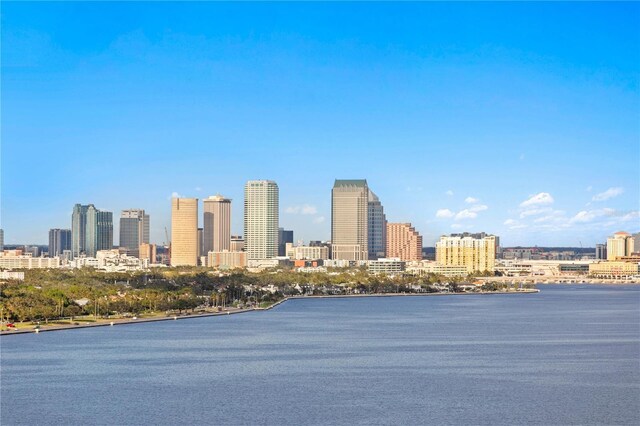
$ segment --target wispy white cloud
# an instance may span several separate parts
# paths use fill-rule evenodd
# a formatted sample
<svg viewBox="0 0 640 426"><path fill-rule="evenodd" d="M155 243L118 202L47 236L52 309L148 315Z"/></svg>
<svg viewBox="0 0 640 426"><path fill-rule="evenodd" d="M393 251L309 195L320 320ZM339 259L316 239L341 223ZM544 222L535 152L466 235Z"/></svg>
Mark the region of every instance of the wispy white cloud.
<svg viewBox="0 0 640 426"><path fill-rule="evenodd" d="M520 223L519 221L510 218L510 219L505 220L503 224L507 226L510 230L521 229L527 228L529 226L528 225Z"/></svg>
<svg viewBox="0 0 640 426"><path fill-rule="evenodd" d="M592 201L603 201L616 197L624 192L624 189L621 187L612 187L603 192L597 194L592 197Z"/></svg>
<svg viewBox="0 0 640 426"><path fill-rule="evenodd" d="M586 189L587 192L591 192L593 188L592 186L588 186Z"/></svg>
<svg viewBox="0 0 640 426"><path fill-rule="evenodd" d="M323 216L318 216L313 219L313 223L320 224L325 222L325 217Z"/></svg>
<svg viewBox="0 0 640 426"><path fill-rule="evenodd" d="M470 196L466 198L465 197L465 202L469 204L473 204L479 202L479 199Z"/></svg>
<svg viewBox="0 0 640 426"><path fill-rule="evenodd" d="M587 223L592 222L597 219L605 216L610 217L617 215L615 210L610 208L604 208L602 209L588 210L584 210L579 212L569 220L569 224L580 223Z"/></svg>
<svg viewBox="0 0 640 426"><path fill-rule="evenodd" d="M454 229L462 229L464 225L456 223L452 224L451 223L451 228Z"/></svg>
<svg viewBox="0 0 640 426"><path fill-rule="evenodd" d="M456 214L455 219L458 220L473 219L477 217L477 213L469 209L465 209L463 210L462 210Z"/></svg>
<svg viewBox="0 0 640 426"><path fill-rule="evenodd" d="M478 212L483 211L488 209L488 206L481 204L476 204L472 206L468 209L472 212Z"/></svg>
<svg viewBox="0 0 640 426"><path fill-rule="evenodd" d="M449 218L454 216L456 214L455 213L448 209L439 209L438 211L437 209L436 216L438 218Z"/></svg>
<svg viewBox="0 0 640 426"><path fill-rule="evenodd" d="M548 213L553 211L553 209L549 207L545 207L547 208L534 208L522 211L520 214L520 219L523 219L529 216L534 216L543 214Z"/></svg>
<svg viewBox="0 0 640 426"><path fill-rule="evenodd" d="M449 196L453 196L454 194L455 193L451 190L448 190L444 193Z"/></svg>
<svg viewBox="0 0 640 426"><path fill-rule="evenodd" d="M185 198L184 195L177 193L179 192L173 191L170 196L167 197L167 199L178 198Z"/></svg>
<svg viewBox="0 0 640 426"><path fill-rule="evenodd" d="M528 199L524 201L520 204L521 208L543 205L552 204L554 201L553 197L548 193L542 192L532 196Z"/></svg>
<svg viewBox="0 0 640 426"><path fill-rule="evenodd" d="M315 206L307 204L303 204L305 205L300 205L290 206L285 209L285 213L290 214L291 214L313 215L317 214L317 209Z"/></svg>

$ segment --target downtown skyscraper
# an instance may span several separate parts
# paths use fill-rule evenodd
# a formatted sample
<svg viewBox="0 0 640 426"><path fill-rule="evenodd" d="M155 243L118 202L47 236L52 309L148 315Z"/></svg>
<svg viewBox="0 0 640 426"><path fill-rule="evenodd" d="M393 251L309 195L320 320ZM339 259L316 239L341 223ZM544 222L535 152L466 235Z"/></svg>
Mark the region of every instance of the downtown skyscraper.
<svg viewBox="0 0 640 426"><path fill-rule="evenodd" d="M71 234L72 242L72 257L77 257L83 254L89 257L95 257L97 251L113 249L113 217L112 212L102 211L98 209L92 204L86 205L76 204L73 209Z"/></svg>
<svg viewBox="0 0 640 426"><path fill-rule="evenodd" d="M387 225L386 217L384 213L384 209L378 197L369 188L368 197L368 256L369 260L374 260L385 257L386 253Z"/></svg>
<svg viewBox="0 0 640 426"><path fill-rule="evenodd" d="M332 259L356 261L365 260L369 258L368 252L369 248L369 190L366 179L358 180L335 180L332 192L332 222L331 227Z"/></svg>
<svg viewBox="0 0 640 426"><path fill-rule="evenodd" d="M49 257L63 256L64 252L71 250L71 229L59 229L50 229L49 234L49 238L48 253Z"/></svg>
<svg viewBox="0 0 640 426"><path fill-rule="evenodd" d="M225 250L230 250L231 238L231 199L224 198L220 195L211 196L203 200L204 221L203 222L203 255L206 256L210 251L217 252L221 252Z"/></svg>
<svg viewBox="0 0 640 426"><path fill-rule="evenodd" d="M268 180L252 180L245 183L244 196L244 228L245 248L248 260L268 259L278 256L279 206L279 190L276 182Z"/></svg>
<svg viewBox="0 0 640 426"><path fill-rule="evenodd" d="M130 209L121 211L120 224L120 234L119 247L125 249L127 254L131 256L139 257L139 252L140 244L149 244L149 237L150 219L143 209Z"/></svg>
<svg viewBox="0 0 640 426"><path fill-rule="evenodd" d="M171 266L197 266L199 250L198 243L198 198L173 198L172 200L171 229L171 251L170 260Z"/></svg>

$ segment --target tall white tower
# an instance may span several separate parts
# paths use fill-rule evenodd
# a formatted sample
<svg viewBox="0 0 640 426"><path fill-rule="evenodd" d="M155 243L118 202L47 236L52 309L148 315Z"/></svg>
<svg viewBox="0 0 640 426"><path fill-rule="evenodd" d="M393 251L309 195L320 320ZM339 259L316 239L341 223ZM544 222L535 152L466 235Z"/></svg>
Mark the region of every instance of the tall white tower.
<svg viewBox="0 0 640 426"><path fill-rule="evenodd" d="M245 197L244 204L244 228L245 248L248 260L273 258L278 255L279 202L279 190L276 182L268 180L253 180L246 183L244 193Z"/></svg>

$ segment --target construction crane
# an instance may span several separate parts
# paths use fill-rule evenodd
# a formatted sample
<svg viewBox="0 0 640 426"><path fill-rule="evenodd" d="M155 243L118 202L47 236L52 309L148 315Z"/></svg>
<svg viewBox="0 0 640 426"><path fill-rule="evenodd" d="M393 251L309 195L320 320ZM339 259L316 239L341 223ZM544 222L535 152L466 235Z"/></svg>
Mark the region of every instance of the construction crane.
<svg viewBox="0 0 640 426"><path fill-rule="evenodd" d="M166 225L164 228L165 231L166 243L163 245L168 246L170 245L170 243L168 231Z"/></svg>

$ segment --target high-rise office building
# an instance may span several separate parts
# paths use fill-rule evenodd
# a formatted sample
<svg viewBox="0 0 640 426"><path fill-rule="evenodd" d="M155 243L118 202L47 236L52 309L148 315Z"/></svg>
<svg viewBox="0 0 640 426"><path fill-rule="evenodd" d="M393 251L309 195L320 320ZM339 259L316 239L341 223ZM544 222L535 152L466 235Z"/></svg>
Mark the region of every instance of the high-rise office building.
<svg viewBox="0 0 640 426"><path fill-rule="evenodd" d="M283 228L279 228L278 233L278 256L287 256L286 244L288 243L293 244L294 237L293 230L286 230Z"/></svg>
<svg viewBox="0 0 640 426"><path fill-rule="evenodd" d="M387 233L387 224L386 217L384 213L384 209L378 197L369 189L368 196L368 254L369 260L374 260L385 257Z"/></svg>
<svg viewBox="0 0 640 426"><path fill-rule="evenodd" d="M0 251L1 253L4 249L4 230L2 229L0 229Z"/></svg>
<svg viewBox="0 0 640 426"><path fill-rule="evenodd" d="M245 250L247 254L247 260L269 259L278 256L279 202L279 190L276 182L268 180L253 180L246 183L244 191L244 228Z"/></svg>
<svg viewBox="0 0 640 426"><path fill-rule="evenodd" d="M625 232L617 232L611 237L607 239L607 260L615 260L619 257L625 257L630 256L634 251L634 239L629 233Z"/></svg>
<svg viewBox="0 0 640 426"><path fill-rule="evenodd" d="M113 248L113 217L112 212L102 211L98 210L93 204L85 205L75 204L72 215L72 258L84 254L89 257L95 257L98 250L109 250Z"/></svg>
<svg viewBox="0 0 640 426"><path fill-rule="evenodd" d="M231 239L230 251L235 252L244 251L245 247L245 245L244 240L242 236L232 236Z"/></svg>
<svg viewBox="0 0 640 426"><path fill-rule="evenodd" d="M606 244L596 244L595 253L596 251L595 258L597 260L606 260L607 258L607 248Z"/></svg>
<svg viewBox="0 0 640 426"><path fill-rule="evenodd" d="M404 261L418 261L422 259L422 237L410 223L387 223L387 235L386 258L398 258Z"/></svg>
<svg viewBox="0 0 640 426"><path fill-rule="evenodd" d="M357 261L368 259L368 236L369 190L366 180L335 180L332 192L332 230L331 234L332 250L332 259Z"/></svg>
<svg viewBox="0 0 640 426"><path fill-rule="evenodd" d="M73 209L72 216L72 259L85 253L86 227L86 217L88 205L76 204Z"/></svg>
<svg viewBox="0 0 640 426"><path fill-rule="evenodd" d="M85 247L85 252L88 257L95 257L98 250L111 250L113 247L113 212L101 211L90 204L87 209L86 216Z"/></svg>
<svg viewBox="0 0 640 426"><path fill-rule="evenodd" d="M204 233L203 228L198 228L197 231L198 251L198 260L201 261L200 257L204 255L205 255L204 248Z"/></svg>
<svg viewBox="0 0 640 426"><path fill-rule="evenodd" d="M495 261L497 249L499 242L498 237L481 233L479 234L453 234L450 236L442 236L436 244L436 261L439 265L452 266L462 266L466 267L468 273L489 271L492 272L495 270Z"/></svg>
<svg viewBox="0 0 640 426"><path fill-rule="evenodd" d="M50 229L49 234L49 240L48 253L49 257L62 257L65 250L71 250L71 229L59 229Z"/></svg>
<svg viewBox="0 0 640 426"><path fill-rule="evenodd" d="M204 198L203 205L204 216L203 227L203 256L206 256L209 251L221 252L225 250L230 250L231 238L231 199L227 199L219 195Z"/></svg>
<svg viewBox="0 0 640 426"><path fill-rule="evenodd" d="M171 239L171 266L197 266L199 250L198 243L198 199L194 198L172 198Z"/></svg>
<svg viewBox="0 0 640 426"><path fill-rule="evenodd" d="M120 235L119 246L126 250L126 254L132 256L139 257L139 249L140 245L149 243L149 231L150 223L149 216L141 209L130 209L121 211L120 224Z"/></svg>

